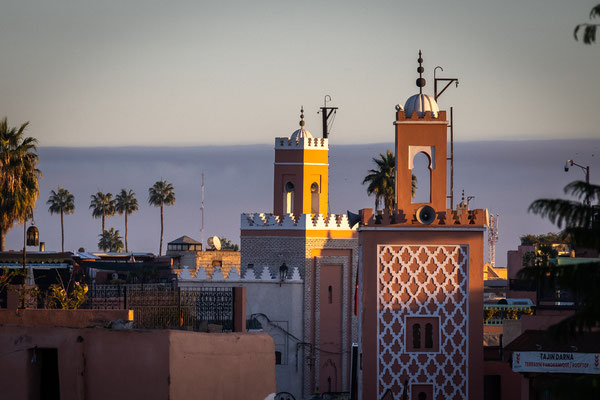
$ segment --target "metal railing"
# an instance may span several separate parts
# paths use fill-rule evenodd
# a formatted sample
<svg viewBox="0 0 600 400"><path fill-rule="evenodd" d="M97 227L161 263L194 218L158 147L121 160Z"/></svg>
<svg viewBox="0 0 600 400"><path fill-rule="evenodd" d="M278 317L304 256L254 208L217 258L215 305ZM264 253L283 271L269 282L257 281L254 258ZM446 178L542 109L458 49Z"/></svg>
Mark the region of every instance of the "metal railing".
<svg viewBox="0 0 600 400"><path fill-rule="evenodd" d="M160 284L146 285L92 285L88 291L88 300L83 308L102 309L129 309L134 311L134 320L136 328L153 329L182 329L202 331L209 331L209 325L214 325L213 330L233 331L233 287L179 288Z"/></svg>
<svg viewBox="0 0 600 400"><path fill-rule="evenodd" d="M535 308L528 305L484 305L484 325L502 325L502 320L519 320L522 315L533 315L535 312Z"/></svg>

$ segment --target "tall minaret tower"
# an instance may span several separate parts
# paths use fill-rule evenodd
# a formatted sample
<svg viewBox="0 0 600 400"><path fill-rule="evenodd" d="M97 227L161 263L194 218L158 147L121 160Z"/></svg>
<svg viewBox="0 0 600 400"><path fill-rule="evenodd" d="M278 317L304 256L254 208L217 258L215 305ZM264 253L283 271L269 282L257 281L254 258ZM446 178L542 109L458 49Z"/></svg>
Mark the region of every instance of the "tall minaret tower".
<svg viewBox="0 0 600 400"><path fill-rule="evenodd" d="M273 206L274 214L281 216L287 214L293 214L297 216L303 214L327 214L328 196L328 139L316 138L305 128L304 111L301 107L300 122L300 129L294 131L290 137L279 137L275 139L274 185Z"/></svg>

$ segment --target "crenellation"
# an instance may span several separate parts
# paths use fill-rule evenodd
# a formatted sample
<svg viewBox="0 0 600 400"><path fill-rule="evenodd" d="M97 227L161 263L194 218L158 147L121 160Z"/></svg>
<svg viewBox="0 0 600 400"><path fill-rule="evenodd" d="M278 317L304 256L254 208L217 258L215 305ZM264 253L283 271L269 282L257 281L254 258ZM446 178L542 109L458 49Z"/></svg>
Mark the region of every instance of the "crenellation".
<svg viewBox="0 0 600 400"><path fill-rule="evenodd" d="M374 227L379 226L404 226L417 227L421 226L434 227L452 227L461 226L482 227L487 226L486 213L486 209L476 209L467 211L457 210L451 210L437 211L435 220L430 225L423 225L417 220L415 214L407 215L402 210L398 210L391 214L385 211L383 211L378 214L372 214L365 222L364 226ZM347 217L345 216L347 224Z"/></svg>
<svg viewBox="0 0 600 400"><path fill-rule="evenodd" d="M286 137L275 138L275 149L282 150L294 150L307 149L324 150L328 150L328 139L322 138L314 138L304 137L306 138L293 139Z"/></svg>
<svg viewBox="0 0 600 400"><path fill-rule="evenodd" d="M297 216L293 214L286 214L281 217L272 214L256 213L243 213L241 216L241 230L254 229L278 229L311 230L356 230L356 227L351 228L346 214L301 214Z"/></svg>

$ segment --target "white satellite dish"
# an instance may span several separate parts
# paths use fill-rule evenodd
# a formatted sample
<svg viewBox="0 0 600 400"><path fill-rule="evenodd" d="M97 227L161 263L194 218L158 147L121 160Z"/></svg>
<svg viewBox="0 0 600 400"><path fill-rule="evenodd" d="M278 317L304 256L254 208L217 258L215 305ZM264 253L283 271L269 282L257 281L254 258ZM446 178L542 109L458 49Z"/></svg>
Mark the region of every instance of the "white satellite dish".
<svg viewBox="0 0 600 400"><path fill-rule="evenodd" d="M207 242L210 247L217 251L221 249L221 243L220 239L216 236L211 236L213 237L209 237Z"/></svg>

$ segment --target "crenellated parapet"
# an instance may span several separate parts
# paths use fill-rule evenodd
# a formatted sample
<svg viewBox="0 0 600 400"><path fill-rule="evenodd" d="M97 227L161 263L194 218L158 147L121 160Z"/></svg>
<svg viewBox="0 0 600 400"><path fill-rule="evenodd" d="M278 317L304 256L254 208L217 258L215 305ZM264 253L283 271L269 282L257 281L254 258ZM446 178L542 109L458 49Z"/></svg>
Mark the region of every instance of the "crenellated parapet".
<svg viewBox="0 0 600 400"><path fill-rule="evenodd" d="M415 213L408 215L401 210L396 210L392 213L385 212L374 214L372 209L364 209L360 210L361 220L361 225L369 227L387 226L435 228L435 227L444 228L461 228L465 227L482 228L488 226L488 211L485 209L463 210L447 210L435 212L435 217L432 222L425 224L419 222Z"/></svg>
<svg viewBox="0 0 600 400"><path fill-rule="evenodd" d="M324 150L328 150L328 139L324 138L307 137L297 138L280 137L275 139L275 150L296 150L305 149Z"/></svg>
<svg viewBox="0 0 600 400"><path fill-rule="evenodd" d="M395 125L403 123L419 123L426 122L431 123L448 124L446 111L439 111L438 115L431 111L426 111L422 113L422 117L417 111L413 111L411 115L407 117L405 111L399 108L396 113L396 120L394 123Z"/></svg>
<svg viewBox="0 0 600 400"><path fill-rule="evenodd" d="M193 282L255 282L280 283L282 278L270 274L268 266L261 269L247 269L245 273L241 278L237 272L237 268L233 268L227 276L224 276L220 267L214 267L209 269L212 271L209 275L207 266L201 266L196 268L184 266L183 268L174 270L178 278L178 281ZM303 282L297 267L293 267L284 282Z"/></svg>
<svg viewBox="0 0 600 400"><path fill-rule="evenodd" d="M293 214L287 214L280 216L268 213L243 213L241 216L241 230L255 229L292 230L317 230L354 231L357 227L351 228L346 214L303 214L296 216Z"/></svg>

